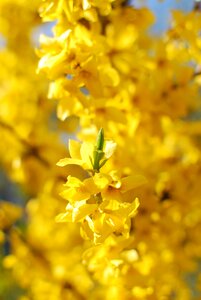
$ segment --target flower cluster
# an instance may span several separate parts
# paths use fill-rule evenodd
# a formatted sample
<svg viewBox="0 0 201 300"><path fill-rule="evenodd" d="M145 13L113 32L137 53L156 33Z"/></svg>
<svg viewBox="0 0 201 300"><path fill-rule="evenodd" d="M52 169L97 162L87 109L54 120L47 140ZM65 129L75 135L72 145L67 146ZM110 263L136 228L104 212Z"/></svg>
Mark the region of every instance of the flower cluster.
<svg viewBox="0 0 201 300"><path fill-rule="evenodd" d="M86 172L86 176L83 180L69 175L64 190L61 195L68 201L66 212L61 214L57 217L57 221L62 222L81 222L81 230L83 237L90 239L96 244L102 242L113 233L118 236L121 235L128 239L130 230L131 219L136 213L137 208L139 204L138 199L132 199L129 192L144 183L145 179L141 176L130 175L122 178L118 176L117 171L113 170L108 173L104 173L100 170L108 158L112 155L116 145L111 141L104 141L104 136L102 128L98 134L97 142L95 146L91 143L87 142L82 144L76 141L70 140L69 147L71 158L66 158L59 161L57 165L62 166L70 164L76 164L83 167Z"/></svg>

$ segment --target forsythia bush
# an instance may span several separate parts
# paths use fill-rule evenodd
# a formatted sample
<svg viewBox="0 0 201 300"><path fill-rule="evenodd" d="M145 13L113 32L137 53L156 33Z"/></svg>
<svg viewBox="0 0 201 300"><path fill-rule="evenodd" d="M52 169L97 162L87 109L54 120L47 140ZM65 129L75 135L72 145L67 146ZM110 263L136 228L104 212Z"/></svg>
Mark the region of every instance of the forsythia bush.
<svg viewBox="0 0 201 300"><path fill-rule="evenodd" d="M1 78L0 95L0 165L9 180L23 189L24 206L15 205L15 199L0 199L0 257L1 261L0 286L0 300L80 300L111 300L183 300L200 299L201 279L199 275L201 252L201 120L192 117L200 109L201 99L201 13L198 6L191 12L172 11L172 24L161 37L154 36L149 30L154 22L154 15L147 8L136 8L121 0L0 0L0 31L5 43L0 50ZM53 36L41 35L37 50L33 43L33 31L44 22L53 22Z"/></svg>

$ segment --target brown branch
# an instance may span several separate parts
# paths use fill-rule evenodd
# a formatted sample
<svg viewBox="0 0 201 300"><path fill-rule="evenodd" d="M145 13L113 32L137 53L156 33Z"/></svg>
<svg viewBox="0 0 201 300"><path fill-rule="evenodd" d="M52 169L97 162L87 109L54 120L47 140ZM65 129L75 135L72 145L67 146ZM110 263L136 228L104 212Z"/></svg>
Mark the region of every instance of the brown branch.
<svg viewBox="0 0 201 300"><path fill-rule="evenodd" d="M10 133L12 133L15 138L22 144L27 147L29 147L30 146L28 142L20 137L14 129L13 127L1 120L0 121L0 126L4 129L8 131L10 131Z"/></svg>
<svg viewBox="0 0 201 300"><path fill-rule="evenodd" d="M194 78L201 75L201 70L196 72L195 72L192 77Z"/></svg>
<svg viewBox="0 0 201 300"><path fill-rule="evenodd" d="M122 1L121 5L122 7L129 6L130 2L129 0L125 0L123 1Z"/></svg>

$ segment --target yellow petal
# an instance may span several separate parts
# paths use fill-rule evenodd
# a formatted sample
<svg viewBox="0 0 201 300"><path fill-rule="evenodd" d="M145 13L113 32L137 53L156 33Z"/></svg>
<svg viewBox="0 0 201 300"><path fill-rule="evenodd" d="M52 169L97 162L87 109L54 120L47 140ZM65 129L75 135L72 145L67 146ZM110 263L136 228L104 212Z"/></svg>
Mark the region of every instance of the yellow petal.
<svg viewBox="0 0 201 300"><path fill-rule="evenodd" d="M121 188L121 192L123 192L123 193L135 188L136 188L146 183L147 181L145 177L141 175L133 175L126 177L121 180L122 183Z"/></svg>
<svg viewBox="0 0 201 300"><path fill-rule="evenodd" d="M69 188L65 190L61 193L60 194L63 198L71 202L72 203L76 202L77 201L86 200L90 198L90 194L87 190L86 191L84 187L79 187L81 188Z"/></svg>
<svg viewBox="0 0 201 300"><path fill-rule="evenodd" d="M91 169L92 167L90 159L90 157L94 157L93 156L94 145L91 143L87 142L83 142L80 149L80 152L83 163L85 163L88 168Z"/></svg>
<svg viewBox="0 0 201 300"><path fill-rule="evenodd" d="M140 205L139 200L137 197L131 204L128 210L128 217L132 218L130 217L132 217L136 214L137 210L137 209L139 206Z"/></svg>
<svg viewBox="0 0 201 300"><path fill-rule="evenodd" d="M73 210L72 218L73 222L78 222L82 219L83 219L87 216L88 216L94 212L97 208L97 205L95 204L84 204L84 205L77 207L76 206Z"/></svg>
<svg viewBox="0 0 201 300"><path fill-rule="evenodd" d="M113 215L115 215L119 217L119 218L123 220L124 218L125 220L123 221L125 221L129 219L135 215L137 211L137 209L139 206L139 199L137 198L131 203L124 202L120 204L120 207L118 211L114 211Z"/></svg>
<svg viewBox="0 0 201 300"><path fill-rule="evenodd" d="M120 231L120 233L123 229L123 219L121 218L119 218L118 214L117 217L114 213L114 215L108 215L108 219L107 217L106 222L112 229L114 233L114 231Z"/></svg>
<svg viewBox="0 0 201 300"><path fill-rule="evenodd" d="M73 159L77 159L81 160L80 149L81 149L81 145L78 141L72 140L70 138L69 143L69 151L70 155Z"/></svg>
<svg viewBox="0 0 201 300"><path fill-rule="evenodd" d="M89 0L83 0L82 3L83 10L85 10L90 9L91 5L88 1Z"/></svg>
<svg viewBox="0 0 201 300"><path fill-rule="evenodd" d="M86 179L85 179L83 183L84 183L84 185L88 191L92 194L97 194L99 191L100 193L100 191L95 183L93 178L91 177Z"/></svg>
<svg viewBox="0 0 201 300"><path fill-rule="evenodd" d="M69 175L67 179L67 181L65 185L63 186L74 187L79 187L83 185L82 181L81 181L77 178L70 175Z"/></svg>
<svg viewBox="0 0 201 300"><path fill-rule="evenodd" d="M56 216L55 221L58 222L72 222L72 213L70 213L69 211L65 213L62 213Z"/></svg>
<svg viewBox="0 0 201 300"><path fill-rule="evenodd" d="M109 66L104 66L102 67L101 67L99 71L100 71L100 76L102 83L106 86L116 86L118 85L120 80L118 72L113 68Z"/></svg>
<svg viewBox="0 0 201 300"><path fill-rule="evenodd" d="M116 148L117 144L114 142L110 140L109 140L105 142L104 150L105 156L107 159L111 157L113 154Z"/></svg>
<svg viewBox="0 0 201 300"><path fill-rule="evenodd" d="M87 10L83 11L83 15L85 19L91 22L96 22L98 18L97 11L93 8L89 9L91 10Z"/></svg>
<svg viewBox="0 0 201 300"><path fill-rule="evenodd" d="M56 165L62 167L67 165L71 165L73 164L82 166L83 164L83 162L81 161L82 160L69 158L65 158L58 161Z"/></svg>
<svg viewBox="0 0 201 300"><path fill-rule="evenodd" d="M93 178L95 184L98 188L101 191L107 188L110 183L111 183L112 179L111 177L105 174L98 173L97 172Z"/></svg>

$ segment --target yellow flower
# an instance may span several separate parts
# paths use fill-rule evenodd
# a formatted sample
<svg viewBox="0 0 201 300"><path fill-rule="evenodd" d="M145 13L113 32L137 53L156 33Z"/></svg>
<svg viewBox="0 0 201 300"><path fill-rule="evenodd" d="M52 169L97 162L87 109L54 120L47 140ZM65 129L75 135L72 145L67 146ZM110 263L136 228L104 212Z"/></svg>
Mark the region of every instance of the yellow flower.
<svg viewBox="0 0 201 300"><path fill-rule="evenodd" d="M131 203L122 203L114 200L109 201L108 205L103 202L102 206L100 205L98 210L92 214L87 216L82 224L81 231L83 237L89 239L93 240L95 244L103 243L106 238L113 233L113 234L117 235L122 235L126 238L128 238L130 232L131 218L135 216L139 203L137 198Z"/></svg>
<svg viewBox="0 0 201 300"><path fill-rule="evenodd" d="M138 199L132 200L128 192L145 183L145 177L137 175L132 175L122 178L117 175L117 172L112 171L107 174L100 172L101 166L101 162L103 158L108 159L113 153L115 144L111 141L105 142L102 128L98 134L95 146L91 143L83 143L81 146L79 142L74 141L70 141L69 149L71 157L60 161L59 165L63 166L69 164L77 164L88 170L88 177L83 180L70 176L67 177L67 182L64 186L64 190L60 195L68 201L66 212L58 215L56 219L59 222L81 222L81 233L84 238L91 239L95 244L103 242L110 234L121 235L128 239L130 229L131 219L136 214L139 203Z"/></svg>
<svg viewBox="0 0 201 300"><path fill-rule="evenodd" d="M94 168L94 162L95 156L94 151L96 151L96 147L93 143L87 142L83 142L82 144L77 141L73 140L69 140L69 151L71 158L65 158L60 160L57 164L57 165L62 167L68 165L73 164L78 165L82 167L86 170L93 170ZM116 145L113 141L107 140L109 141L106 140L103 146L103 156L99 159L103 162L110 158L114 152L116 147Z"/></svg>

